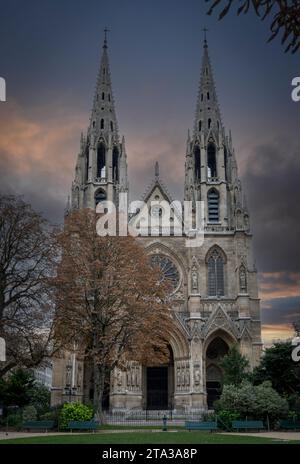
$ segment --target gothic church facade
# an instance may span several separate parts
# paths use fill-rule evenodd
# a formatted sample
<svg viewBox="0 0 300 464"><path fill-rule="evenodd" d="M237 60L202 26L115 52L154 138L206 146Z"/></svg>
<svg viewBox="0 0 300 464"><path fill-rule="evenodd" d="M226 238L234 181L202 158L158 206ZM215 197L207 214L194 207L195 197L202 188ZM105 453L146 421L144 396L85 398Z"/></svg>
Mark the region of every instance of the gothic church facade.
<svg viewBox="0 0 300 464"><path fill-rule="evenodd" d="M204 202L204 243L198 247L186 247L186 237L174 234L139 237L152 261L160 266L165 275L172 283L172 312L174 320L174 332L170 334L170 362L164 366L148 367L129 361L127 372L116 370L110 381L110 387L106 394L106 405L111 410L134 410L151 409L184 411L207 410L220 395L223 373L219 363L231 345L236 344L249 361L252 368L258 363L261 352L261 324L256 271L252 248L249 215L238 174L236 158L230 134L226 134L221 118L207 42L205 38L199 88L193 132L188 136L185 159L184 199L195 205L198 200ZM82 136L70 201L68 209L88 207L93 208L102 200L112 200L117 206L120 193L128 193L127 158L124 137L120 139L112 89L107 42L105 38L89 127L86 136ZM93 390L93 381L90 370L78 352L64 352L54 360L52 400L53 404L74 400L86 402L90 400ZM160 216L159 202L163 201L171 204L172 198L161 179L157 164L154 178L142 198L150 208L156 201L159 205L151 208L150 215Z"/></svg>

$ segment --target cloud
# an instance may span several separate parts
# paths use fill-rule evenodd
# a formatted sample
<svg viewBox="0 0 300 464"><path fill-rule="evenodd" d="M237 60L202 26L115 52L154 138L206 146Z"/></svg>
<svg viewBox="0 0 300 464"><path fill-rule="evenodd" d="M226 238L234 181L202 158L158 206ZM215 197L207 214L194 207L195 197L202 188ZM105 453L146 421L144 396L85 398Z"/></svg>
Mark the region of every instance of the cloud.
<svg viewBox="0 0 300 464"><path fill-rule="evenodd" d="M264 300L268 300L276 298L293 297L300 296L300 273L282 272L269 272L267 273L260 273L259 277L260 297Z"/></svg>
<svg viewBox="0 0 300 464"><path fill-rule="evenodd" d="M265 345L269 345L276 341L280 339L287 339L292 338L294 333L292 328L288 325L280 324L275 324L267 325L269 324L266 324L262 325L262 338Z"/></svg>
<svg viewBox="0 0 300 464"><path fill-rule="evenodd" d="M9 193L22 194L27 200L32 202L34 208L42 212L47 217L56 222L62 220L63 209L69 192L76 158L79 146L80 132L83 126L83 119L82 115L68 111L64 107L63 102L28 111L23 109L15 103L5 103L5 111L1 112L0 121L1 128L0 137L0 153L1 191Z"/></svg>
<svg viewBox="0 0 300 464"><path fill-rule="evenodd" d="M255 255L257 259L259 270L263 272L289 272L294 273L300 271L300 249L299 245L300 227L299 207L300 197L300 145L293 144L290 140L274 138L272 142L267 143L251 148L247 154L243 170L243 178L245 183L252 221L254 236Z"/></svg>

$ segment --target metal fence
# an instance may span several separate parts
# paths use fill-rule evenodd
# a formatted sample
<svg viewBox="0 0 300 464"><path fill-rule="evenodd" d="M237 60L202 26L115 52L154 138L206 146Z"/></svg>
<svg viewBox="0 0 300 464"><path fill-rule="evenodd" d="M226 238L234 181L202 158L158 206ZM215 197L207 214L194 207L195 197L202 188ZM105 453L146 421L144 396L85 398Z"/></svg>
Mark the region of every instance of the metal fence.
<svg viewBox="0 0 300 464"><path fill-rule="evenodd" d="M159 426L163 424L163 419L166 418L170 426L184 425L185 421L200 421L204 419L204 414L198 411L185 413L186 412L178 412L170 410L134 410L132 411L120 411L106 412L104 416L106 424L111 425L135 426L138 425Z"/></svg>

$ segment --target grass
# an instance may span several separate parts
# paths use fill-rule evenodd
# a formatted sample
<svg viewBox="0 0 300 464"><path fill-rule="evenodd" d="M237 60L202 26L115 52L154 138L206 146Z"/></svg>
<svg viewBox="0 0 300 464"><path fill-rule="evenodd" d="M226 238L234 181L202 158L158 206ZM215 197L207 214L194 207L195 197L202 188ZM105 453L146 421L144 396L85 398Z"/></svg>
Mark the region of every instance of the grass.
<svg viewBox="0 0 300 464"><path fill-rule="evenodd" d="M296 443L300 444L300 441L283 441L262 437L255 437L236 435L225 435L217 433L200 432L196 431L189 432L180 430L172 432L166 432L158 431L150 432L141 431L118 433L117 431L114 433L101 433L89 434L89 433L78 435L68 434L64 434L53 436L46 435L44 436L13 439L4 440L0 440L0 444L177 444L255 444L290 443Z"/></svg>

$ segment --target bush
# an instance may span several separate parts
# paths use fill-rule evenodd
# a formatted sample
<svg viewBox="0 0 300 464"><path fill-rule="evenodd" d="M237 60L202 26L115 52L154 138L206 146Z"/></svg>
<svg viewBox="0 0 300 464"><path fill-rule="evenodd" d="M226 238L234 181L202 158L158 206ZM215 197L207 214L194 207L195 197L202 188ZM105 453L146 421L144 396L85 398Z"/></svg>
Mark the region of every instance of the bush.
<svg viewBox="0 0 300 464"><path fill-rule="evenodd" d="M37 412L36 408L32 405L31 405L23 407L23 411L22 415L23 417L23 421L36 420L37 418Z"/></svg>
<svg viewBox="0 0 300 464"><path fill-rule="evenodd" d="M237 414L242 419L246 418L267 420L273 427L278 420L286 416L288 412L288 403L286 399L281 397L272 387L270 382L266 381L259 385L255 386L245 380L241 385L242 386L225 385L220 400L216 401L214 405L219 417L229 417L231 413ZM237 420L237 417L232 419L233 420Z"/></svg>
<svg viewBox="0 0 300 464"><path fill-rule="evenodd" d="M65 403L62 408L59 419L59 424L60 428L67 428L69 421L87 421L92 419L93 415L93 409L89 406L87 406L81 403L75 402L73 403Z"/></svg>
<svg viewBox="0 0 300 464"><path fill-rule="evenodd" d="M218 426L223 429L227 430L231 430L232 426L232 421L238 420L240 419L240 415L238 412L226 410L221 410L217 416L218 420Z"/></svg>
<svg viewBox="0 0 300 464"><path fill-rule="evenodd" d="M9 427L13 427L17 429L21 428L22 426L22 416L21 412L16 412L18 413L9 414L6 419L8 428Z"/></svg>
<svg viewBox="0 0 300 464"><path fill-rule="evenodd" d="M55 422L55 426L58 427L59 423L59 420L62 408L63 408L63 405L61 403L60 405L52 406L48 411L43 414L42 414L39 416L40 420L52 420Z"/></svg>

